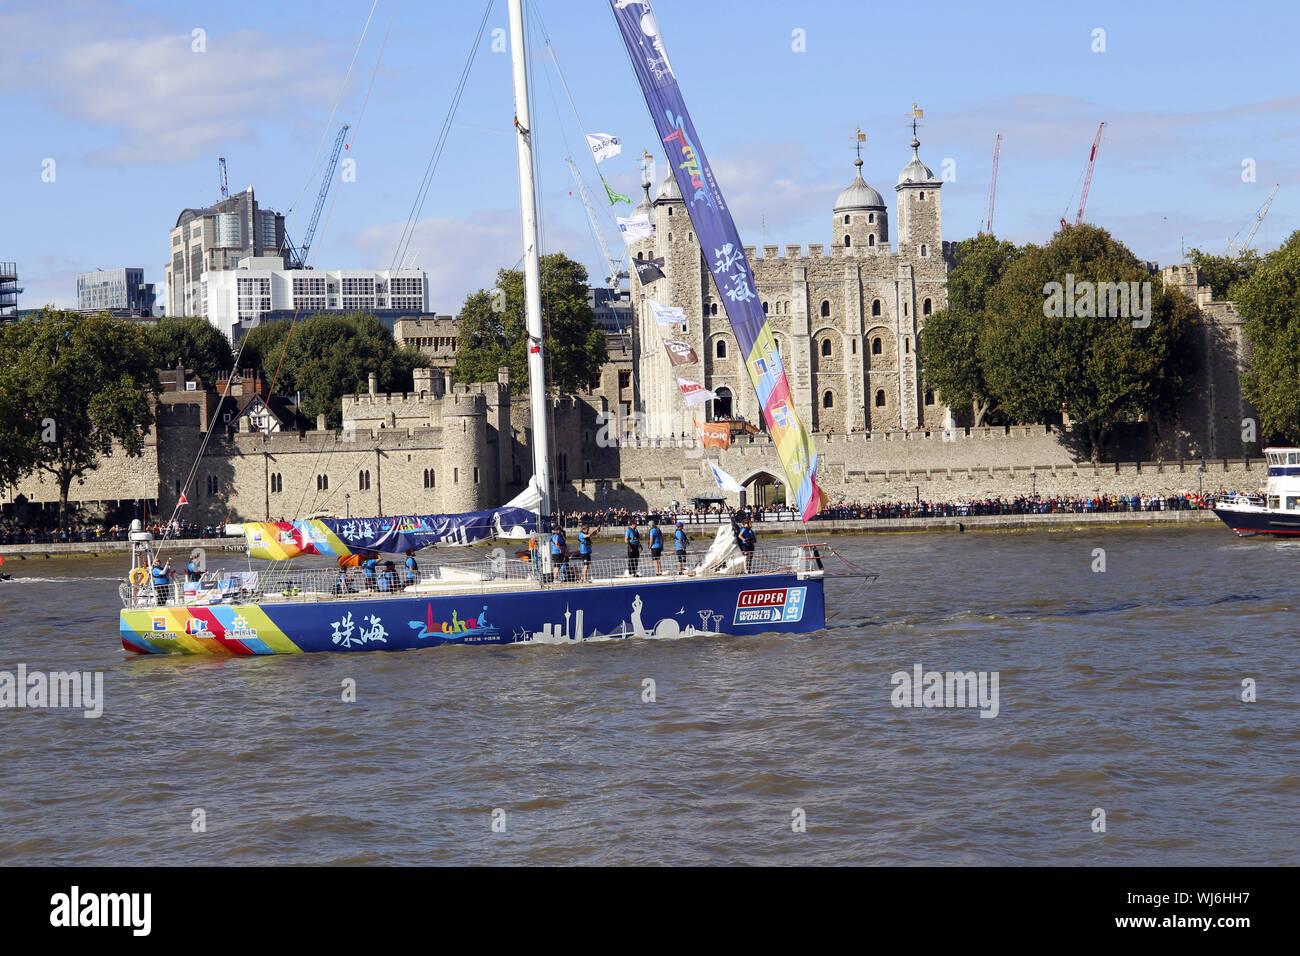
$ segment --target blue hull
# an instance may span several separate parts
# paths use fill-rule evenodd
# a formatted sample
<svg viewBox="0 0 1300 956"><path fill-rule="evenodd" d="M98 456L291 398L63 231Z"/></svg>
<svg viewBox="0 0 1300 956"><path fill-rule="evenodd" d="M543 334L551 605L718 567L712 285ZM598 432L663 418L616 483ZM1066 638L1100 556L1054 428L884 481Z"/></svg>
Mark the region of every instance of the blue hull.
<svg viewBox="0 0 1300 956"><path fill-rule="evenodd" d="M1226 508L1215 508L1214 513L1234 531L1245 534L1250 533L1292 536L1300 534L1300 513L1294 512L1251 510L1245 511Z"/></svg>
<svg viewBox="0 0 1300 956"><path fill-rule="evenodd" d="M122 611L121 636L125 648L141 653L199 653L264 654L333 651L393 651L450 644L491 645L530 642L563 643L631 637L672 638L697 634L807 633L825 629L823 580L782 573L577 587L489 591L460 595L175 607Z"/></svg>

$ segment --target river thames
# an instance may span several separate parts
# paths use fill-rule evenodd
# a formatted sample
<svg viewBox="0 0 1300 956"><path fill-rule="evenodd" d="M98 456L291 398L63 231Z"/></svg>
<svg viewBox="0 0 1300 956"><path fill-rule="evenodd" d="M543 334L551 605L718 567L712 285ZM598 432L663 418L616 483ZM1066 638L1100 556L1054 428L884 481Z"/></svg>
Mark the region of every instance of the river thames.
<svg viewBox="0 0 1300 956"><path fill-rule="evenodd" d="M449 647L393 654L318 654L260 658L138 657L122 650L117 634L119 558L9 561L0 591L0 671L102 671L103 715L89 720L78 710L1 710L0 862L8 864L724 864L1296 864L1300 857L1300 726L1296 609L1300 543L1237 538L1218 525L1187 528L842 536L830 543L845 556L880 573L878 582L828 581L828 631L797 637L698 637L561 646ZM972 707L898 707L895 673L975 671L997 676L996 717ZM645 680L654 680L655 701L642 700ZM348 680L355 681L356 702L342 700Z"/></svg>

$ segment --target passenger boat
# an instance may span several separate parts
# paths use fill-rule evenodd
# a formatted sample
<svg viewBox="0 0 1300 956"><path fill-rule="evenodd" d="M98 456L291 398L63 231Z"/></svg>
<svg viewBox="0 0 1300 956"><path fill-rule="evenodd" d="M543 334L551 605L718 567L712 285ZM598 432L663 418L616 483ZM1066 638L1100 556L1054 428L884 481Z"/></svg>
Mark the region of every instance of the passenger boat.
<svg viewBox="0 0 1300 956"><path fill-rule="evenodd" d="M196 580L153 586L150 571L158 547L137 522L131 532L132 572L121 586L121 643L132 652L264 654L332 651L398 650L445 644L495 645L534 642L576 642L615 638L819 631L825 627L822 560L815 545L804 544L741 554L733 527L723 524L705 554L695 555L678 570L676 558L604 559L585 564L552 561L546 546L552 490L533 154L522 0L509 0L520 196L534 474L525 493L500 509L449 515L413 515L243 524L250 569L194 573ZM793 407L780 355L753 287L753 272L678 89L652 8L640 0L610 0L611 8L702 247L719 250L710 268L719 287L729 291L726 309L786 474L787 485L804 522L820 511L816 449ZM394 554L436 546L464 546L533 535L542 545L524 552L524 560L502 548L485 561L443 564L426 573L391 575L342 567L373 551ZM316 562L316 566L251 569L253 559Z"/></svg>
<svg viewBox="0 0 1300 956"><path fill-rule="evenodd" d="M1239 535L1265 534L1278 535L1300 535L1300 448L1288 447L1272 447L1265 449L1268 476L1264 495L1248 495L1238 494L1214 507L1215 514Z"/></svg>

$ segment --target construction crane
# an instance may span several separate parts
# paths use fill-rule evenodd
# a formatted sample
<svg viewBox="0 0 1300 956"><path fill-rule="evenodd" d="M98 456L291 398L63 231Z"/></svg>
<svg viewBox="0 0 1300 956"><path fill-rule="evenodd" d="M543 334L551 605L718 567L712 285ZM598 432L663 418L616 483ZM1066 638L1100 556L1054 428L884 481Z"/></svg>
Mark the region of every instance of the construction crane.
<svg viewBox="0 0 1300 956"><path fill-rule="evenodd" d="M985 232L992 233L992 221L995 205L996 189L1000 152L1001 133L996 134L988 199L988 205L986 219L981 234Z"/></svg>
<svg viewBox="0 0 1300 956"><path fill-rule="evenodd" d="M614 259L600 229L590 196L577 166L569 156L564 159L571 171L590 222L593 234L601 250L609 271L606 280L611 289L615 289L620 279L627 275L623 268L623 259Z"/></svg>
<svg viewBox="0 0 1300 956"><path fill-rule="evenodd" d="M1234 250L1235 235L1229 239L1229 255L1235 257L1243 257L1249 249L1259 227L1269 210L1280 185L1275 183L1269 196L1260 209L1247 237L1241 246Z"/></svg>
<svg viewBox="0 0 1300 956"><path fill-rule="evenodd" d="M228 186L226 160L225 157L219 157L220 185L220 194L222 201L228 197Z"/></svg>
<svg viewBox="0 0 1300 956"><path fill-rule="evenodd" d="M347 132L350 128L349 124L344 124L338 134L326 167L322 183L311 218L308 223L301 246L295 249L286 232L285 241L295 268L306 268L306 262L320 217L334 177Z"/></svg>
<svg viewBox="0 0 1300 956"><path fill-rule="evenodd" d="M1081 225L1082 223L1100 141L1105 124L1104 120L1099 125L1090 153L1089 159L1084 178L1080 201L1074 225ZM1059 222L1062 229L1067 228L1069 224L1063 216Z"/></svg>

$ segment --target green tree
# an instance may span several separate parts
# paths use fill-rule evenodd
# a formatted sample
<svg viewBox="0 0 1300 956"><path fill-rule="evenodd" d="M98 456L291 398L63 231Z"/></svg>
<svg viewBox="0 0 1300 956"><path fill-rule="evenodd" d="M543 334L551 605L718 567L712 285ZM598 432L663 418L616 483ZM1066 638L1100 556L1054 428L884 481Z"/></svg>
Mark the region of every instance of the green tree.
<svg viewBox="0 0 1300 956"><path fill-rule="evenodd" d="M52 475L59 488L60 520L67 520L70 485L95 469L101 458L113 452L115 443L130 457L141 456L147 432L154 422L150 401L159 388L145 331L136 323L115 319L105 314L90 316L47 309L36 317L7 326L0 334L0 403L18 422L17 456L5 469L23 476L37 470Z"/></svg>
<svg viewBox="0 0 1300 956"><path fill-rule="evenodd" d="M1237 257L1210 255L1194 247L1189 253L1188 257L1193 264L1200 268L1203 280L1210 286L1215 299L1235 301L1240 284L1255 275L1263 261L1257 252L1252 249Z"/></svg>
<svg viewBox="0 0 1300 956"><path fill-rule="evenodd" d="M1080 429L1094 461L1098 461L1112 429L1118 422L1170 416L1186 389L1191 352L1190 337L1196 309L1181 293L1166 291L1129 250L1102 229L1085 225L1061 230L1046 247L1030 247L1008 269L988 296L987 311L990 323L979 343L980 360L990 387L1007 413L1019 421L1041 421L1064 410ZM1131 302L1125 314L1118 314L1118 300L1097 295L1088 309L1084 283L1094 284L1149 283L1150 324L1134 328L1142 303ZM1048 284L1068 285L1070 275L1075 289L1074 315L1055 314Z"/></svg>
<svg viewBox="0 0 1300 956"><path fill-rule="evenodd" d="M1265 257L1253 277L1240 283L1236 296L1236 307L1245 320L1244 329L1251 348L1251 366L1242 376L1244 394L1258 411L1260 436L1273 443L1293 444L1300 439L1300 230L1290 236L1282 246Z"/></svg>
<svg viewBox="0 0 1300 956"><path fill-rule="evenodd" d="M944 404L955 409L970 407L974 426L980 426L995 403L995 397L984 375L978 352L980 338L988 322L985 312L987 297L1006 270L1024 252L1008 241L999 241L990 233L957 242L953 247L954 268L948 275L946 307L927 318L918 345L925 381L935 388Z"/></svg>
<svg viewBox="0 0 1300 956"><path fill-rule="evenodd" d="M329 427L336 428L341 424L341 396L366 392L370 372L376 373L378 389L387 392L411 392L413 368L428 366L428 359L414 347L399 348L389 330L370 313L342 314L318 314L294 323L283 320L260 326L248 332L241 358L243 368L259 368L278 394L292 395L301 390L303 397L301 409L310 419L324 413Z"/></svg>
<svg viewBox="0 0 1300 956"><path fill-rule="evenodd" d="M608 359L604 332L595 325L595 317L587 302L588 289L586 268L559 252L541 257L540 274L549 386L563 395L591 389L599 384L600 369ZM524 272L502 268L498 274L496 290L480 290L468 296L461 310L455 376L462 381L495 382L500 367L509 367L512 391L517 393L526 390L528 347L524 302Z"/></svg>
<svg viewBox="0 0 1300 956"><path fill-rule="evenodd" d="M174 368L180 363L195 372L207 383L212 384L220 372L229 372L233 367L233 356L230 342L222 332L202 317L165 317L146 332L156 369Z"/></svg>

